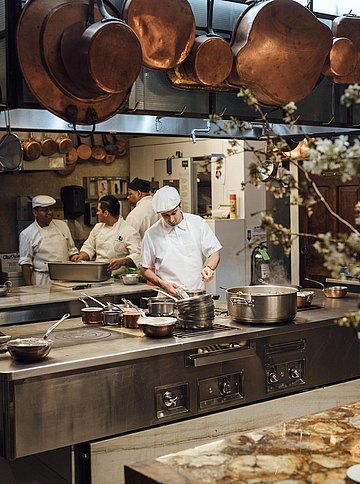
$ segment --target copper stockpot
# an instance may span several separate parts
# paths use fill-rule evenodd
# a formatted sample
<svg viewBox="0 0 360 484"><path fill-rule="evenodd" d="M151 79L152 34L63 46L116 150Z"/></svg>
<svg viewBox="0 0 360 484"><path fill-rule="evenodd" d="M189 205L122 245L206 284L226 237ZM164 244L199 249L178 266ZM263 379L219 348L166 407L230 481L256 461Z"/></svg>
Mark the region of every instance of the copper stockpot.
<svg viewBox="0 0 360 484"><path fill-rule="evenodd" d="M88 306L86 307L81 309L81 313L82 321L85 324L95 324L102 325L103 323L103 309L100 307L94 307Z"/></svg>

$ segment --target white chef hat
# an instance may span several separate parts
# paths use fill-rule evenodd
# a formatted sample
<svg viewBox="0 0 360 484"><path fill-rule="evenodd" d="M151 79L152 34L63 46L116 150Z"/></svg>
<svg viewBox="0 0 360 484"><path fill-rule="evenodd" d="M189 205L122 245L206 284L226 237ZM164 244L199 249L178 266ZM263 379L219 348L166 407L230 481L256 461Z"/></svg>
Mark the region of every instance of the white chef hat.
<svg viewBox="0 0 360 484"><path fill-rule="evenodd" d="M170 211L177 207L180 204L181 200L180 196L176 188L165 185L165 186L156 191L153 197L152 204L154 211L158 213L162 213Z"/></svg>
<svg viewBox="0 0 360 484"><path fill-rule="evenodd" d="M46 195L39 195L32 198L32 208L39 207L47 207L55 204L57 202L56 201L53 197Z"/></svg>

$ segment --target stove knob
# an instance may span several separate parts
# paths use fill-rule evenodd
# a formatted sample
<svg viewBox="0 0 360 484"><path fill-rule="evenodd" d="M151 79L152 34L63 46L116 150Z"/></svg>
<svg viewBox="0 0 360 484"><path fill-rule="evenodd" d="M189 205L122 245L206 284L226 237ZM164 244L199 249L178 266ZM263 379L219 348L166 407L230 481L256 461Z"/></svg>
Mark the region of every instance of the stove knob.
<svg viewBox="0 0 360 484"><path fill-rule="evenodd" d="M168 391L166 391L163 396L163 401L166 407L172 407L177 405L177 401L178 397L173 394L172 392Z"/></svg>
<svg viewBox="0 0 360 484"><path fill-rule="evenodd" d="M295 379L300 378L300 373L298 368L294 367L293 367L289 369L289 372L290 378Z"/></svg>
<svg viewBox="0 0 360 484"><path fill-rule="evenodd" d="M269 383L276 383L278 382L278 378L276 372L272 371L274 372L269 372L269 376L268 377Z"/></svg>
<svg viewBox="0 0 360 484"><path fill-rule="evenodd" d="M226 378L222 381L220 382L219 387L221 393L227 395L231 393L232 392L231 387L230 381Z"/></svg>

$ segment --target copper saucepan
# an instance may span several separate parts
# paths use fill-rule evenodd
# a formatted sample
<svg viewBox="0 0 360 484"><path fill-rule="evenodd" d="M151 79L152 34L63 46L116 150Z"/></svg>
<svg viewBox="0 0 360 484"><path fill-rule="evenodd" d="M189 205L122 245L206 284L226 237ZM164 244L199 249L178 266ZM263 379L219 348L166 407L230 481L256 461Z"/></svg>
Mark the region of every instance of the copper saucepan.
<svg viewBox="0 0 360 484"><path fill-rule="evenodd" d="M84 31L82 22L70 26L64 31L61 41L61 57L70 78L90 95L97 96L104 96L127 91L135 81L140 72L142 56L141 46L135 31L121 19L111 16L104 6L103 0L95 0L103 18L101 21L95 22L94 0L89 0L88 11L88 23Z"/></svg>
<svg viewBox="0 0 360 484"><path fill-rule="evenodd" d="M25 140L22 142L23 154L25 160L28 161L32 161L36 160L41 156L42 148L40 143L33 137L31 133L30 134L29 138Z"/></svg>
<svg viewBox="0 0 360 484"><path fill-rule="evenodd" d="M223 82L229 76L232 69L233 61L233 56L231 48L228 42L213 31L213 22L214 0L207 0L207 33L196 38L188 57L183 61L183 67L186 74L192 81L211 86L215 86Z"/></svg>
<svg viewBox="0 0 360 484"><path fill-rule="evenodd" d="M316 283L322 287L322 290L326 297L331 298L344 298L347 293L348 288L346 286L342 286L338 285L327 287L322 283L316 280L315 280L308 278L303 278L306 280L310 282Z"/></svg>

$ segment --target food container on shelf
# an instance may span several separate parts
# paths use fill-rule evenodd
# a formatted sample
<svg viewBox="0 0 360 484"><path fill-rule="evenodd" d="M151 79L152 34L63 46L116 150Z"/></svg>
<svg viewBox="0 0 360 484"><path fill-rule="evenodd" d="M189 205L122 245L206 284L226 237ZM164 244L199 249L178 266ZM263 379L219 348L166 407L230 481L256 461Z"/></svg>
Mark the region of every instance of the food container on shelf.
<svg viewBox="0 0 360 484"><path fill-rule="evenodd" d="M48 265L50 279L55 280L82 282L99 282L104 281L110 278L110 274L108 271L108 262L103 262L81 261L79 262L49 262Z"/></svg>

